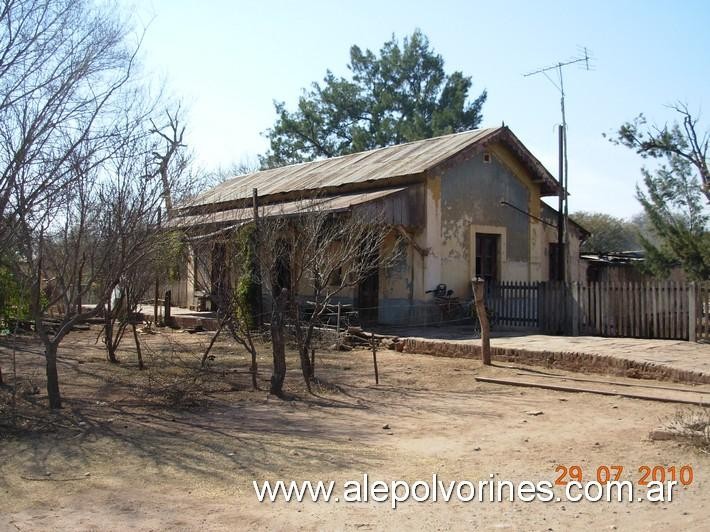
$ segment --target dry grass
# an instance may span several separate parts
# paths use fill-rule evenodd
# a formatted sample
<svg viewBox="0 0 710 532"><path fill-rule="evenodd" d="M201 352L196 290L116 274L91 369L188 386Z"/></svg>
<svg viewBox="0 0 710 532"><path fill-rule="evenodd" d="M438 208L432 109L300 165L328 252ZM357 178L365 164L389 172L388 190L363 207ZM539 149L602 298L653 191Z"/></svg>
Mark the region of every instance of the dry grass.
<svg viewBox="0 0 710 532"><path fill-rule="evenodd" d="M705 453L710 453L710 409L701 407L695 408L685 408L677 410L672 417L664 423L664 429L673 434L692 443Z"/></svg>

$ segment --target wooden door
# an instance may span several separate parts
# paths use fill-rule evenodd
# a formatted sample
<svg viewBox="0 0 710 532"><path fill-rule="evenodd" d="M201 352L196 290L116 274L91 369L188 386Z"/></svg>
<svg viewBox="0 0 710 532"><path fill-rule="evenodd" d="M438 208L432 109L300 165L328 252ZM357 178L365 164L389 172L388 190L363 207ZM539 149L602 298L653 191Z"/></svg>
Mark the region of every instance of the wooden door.
<svg viewBox="0 0 710 532"><path fill-rule="evenodd" d="M487 284L497 281L499 277L498 272L498 249L499 235L493 234L488 234L476 233L476 249L475 272L476 277L483 278Z"/></svg>

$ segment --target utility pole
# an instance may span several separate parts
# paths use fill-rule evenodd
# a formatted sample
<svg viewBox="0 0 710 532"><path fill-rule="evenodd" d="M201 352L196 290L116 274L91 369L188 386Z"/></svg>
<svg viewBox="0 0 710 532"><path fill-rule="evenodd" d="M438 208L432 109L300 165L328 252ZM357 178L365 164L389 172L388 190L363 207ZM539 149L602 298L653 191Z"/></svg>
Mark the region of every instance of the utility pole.
<svg viewBox="0 0 710 532"><path fill-rule="evenodd" d="M583 51L583 55L524 74L524 78L541 74L545 76L558 90L560 94L560 101L562 122L558 129L559 141L559 171L558 179L560 186L558 204L558 248L557 265L559 280L567 280L569 268L569 255L568 251L569 237L567 228L568 224L568 169L567 146L567 126L565 106L565 94L563 76L563 68L574 64L583 63L586 70L590 70L589 63L590 59L589 50L585 47ZM557 82L549 75L551 71L557 71Z"/></svg>

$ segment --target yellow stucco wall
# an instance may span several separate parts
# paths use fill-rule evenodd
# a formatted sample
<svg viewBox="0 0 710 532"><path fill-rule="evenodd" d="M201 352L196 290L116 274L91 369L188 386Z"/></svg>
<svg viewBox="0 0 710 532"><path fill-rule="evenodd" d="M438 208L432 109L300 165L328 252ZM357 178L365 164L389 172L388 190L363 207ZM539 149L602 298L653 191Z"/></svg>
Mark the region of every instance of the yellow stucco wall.
<svg viewBox="0 0 710 532"><path fill-rule="evenodd" d="M426 225L422 233L423 246L429 249L429 254L424 261L423 286L416 286L415 298L425 299L424 290L431 289L443 282L453 289L455 294L465 297L470 296L470 280L475 271L475 233L491 233L500 235L499 246L499 278L505 281L527 281L544 280L544 267L545 243L543 224L513 209L499 204L504 200L535 216L540 215L540 186L533 181L529 172L508 149L499 144L488 147L491 162L484 162L483 153L477 153L469 159L430 175L426 183ZM420 275L416 272L420 266L415 265L415 277Z"/></svg>

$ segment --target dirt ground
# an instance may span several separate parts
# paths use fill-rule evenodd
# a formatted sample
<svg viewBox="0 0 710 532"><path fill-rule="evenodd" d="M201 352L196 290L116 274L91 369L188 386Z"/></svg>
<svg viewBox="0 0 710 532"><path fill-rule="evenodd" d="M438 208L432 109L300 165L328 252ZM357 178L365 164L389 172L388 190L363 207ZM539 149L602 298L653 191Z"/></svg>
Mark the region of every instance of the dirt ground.
<svg viewBox="0 0 710 532"><path fill-rule="evenodd" d="M476 383L475 375L505 375L507 368L482 368L476 361L382 351L378 353L380 385L374 384L371 352L317 352L316 374L324 383L310 396L302 387L295 357L290 356L286 401L267 395L270 355L266 348L260 355L260 391L250 391L246 356L227 340L217 341L209 371L202 375L193 370L210 335L169 332L142 336L148 370L139 372L128 341L119 365L109 365L93 330L71 334L60 349L60 376L65 407L56 417L46 417L42 359L37 345L25 340L17 344L18 374L21 380L20 430L0 429L0 530L306 530L447 529L562 530L573 528L640 530L653 526L684 530L710 529L708 478L710 456L683 442L648 440L648 433L679 408L675 405L638 400ZM639 481L639 465L693 466L694 483L678 490L672 503L406 502L393 511L388 503L304 502L257 502L252 480L335 480L340 487L346 479L361 480L364 472L373 480L429 480L434 472L447 481L496 478L511 480L554 480L559 465L580 465L590 481L599 465L623 464L623 479ZM12 373L8 340L0 344L0 364L7 383ZM6 401L9 387L2 389Z"/></svg>

